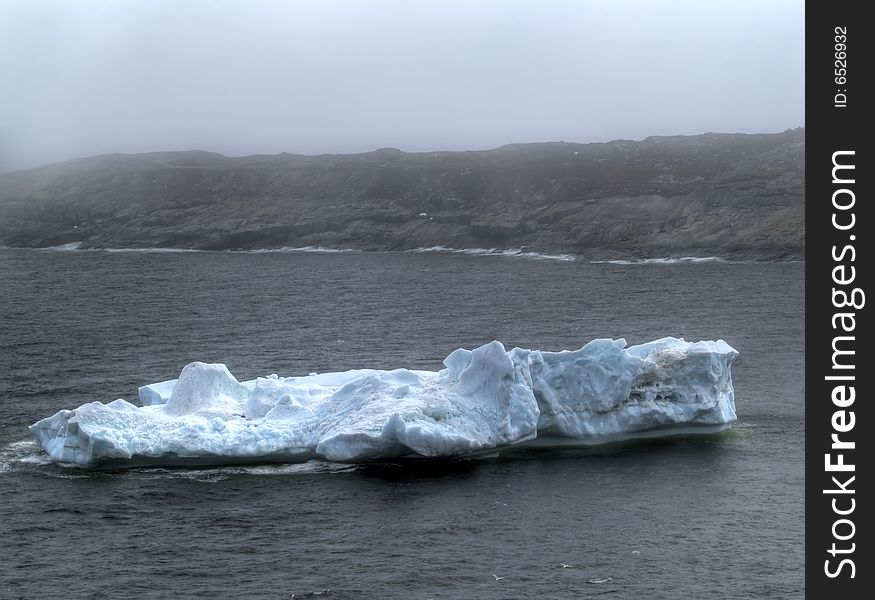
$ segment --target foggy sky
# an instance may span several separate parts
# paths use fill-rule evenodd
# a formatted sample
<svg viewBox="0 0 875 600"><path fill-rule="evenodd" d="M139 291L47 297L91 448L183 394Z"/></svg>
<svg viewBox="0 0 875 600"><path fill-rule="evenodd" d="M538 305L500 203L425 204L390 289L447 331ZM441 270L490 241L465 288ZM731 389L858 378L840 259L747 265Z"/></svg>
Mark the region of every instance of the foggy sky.
<svg viewBox="0 0 875 600"><path fill-rule="evenodd" d="M0 172L93 154L201 148L226 154L359 152L389 146L411 151L491 148L513 142L564 140L582 142L708 132L773 132L803 125L803 0L641 1L334 0L242 1L192 0L0 0Z"/></svg>

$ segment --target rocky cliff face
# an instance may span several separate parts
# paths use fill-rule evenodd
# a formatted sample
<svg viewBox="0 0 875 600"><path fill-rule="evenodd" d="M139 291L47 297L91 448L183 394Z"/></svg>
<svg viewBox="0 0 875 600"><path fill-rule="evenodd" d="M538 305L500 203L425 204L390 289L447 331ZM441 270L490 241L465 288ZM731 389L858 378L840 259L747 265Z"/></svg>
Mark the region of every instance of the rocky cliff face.
<svg viewBox="0 0 875 600"><path fill-rule="evenodd" d="M510 145L489 151L410 153L389 149L355 155L227 157L201 151L99 156L0 176L0 245L38 247L81 242L83 247L169 247L224 249L317 246L396 250L428 246L518 248L547 252L568 252L591 257L713 255L742 258L779 259L802 257L804 241L804 129L764 135L710 134L591 144L551 143Z"/></svg>

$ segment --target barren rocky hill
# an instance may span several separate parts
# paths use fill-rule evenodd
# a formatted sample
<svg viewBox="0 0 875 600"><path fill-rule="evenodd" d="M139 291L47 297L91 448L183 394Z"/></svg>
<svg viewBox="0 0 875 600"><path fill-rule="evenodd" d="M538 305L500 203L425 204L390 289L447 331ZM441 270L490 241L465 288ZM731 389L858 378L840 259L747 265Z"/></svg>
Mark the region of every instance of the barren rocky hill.
<svg viewBox="0 0 875 600"><path fill-rule="evenodd" d="M171 247L225 249L318 246L394 251L429 246L519 248L545 252L568 252L592 257L712 255L770 260L802 257L804 242L804 129L775 134L710 134L588 144L558 143L516 144L485 151L409 153L387 148L364 154L307 156L287 154L233 158L201 151L99 156L0 175L0 245L42 247L81 241L82 247Z"/></svg>

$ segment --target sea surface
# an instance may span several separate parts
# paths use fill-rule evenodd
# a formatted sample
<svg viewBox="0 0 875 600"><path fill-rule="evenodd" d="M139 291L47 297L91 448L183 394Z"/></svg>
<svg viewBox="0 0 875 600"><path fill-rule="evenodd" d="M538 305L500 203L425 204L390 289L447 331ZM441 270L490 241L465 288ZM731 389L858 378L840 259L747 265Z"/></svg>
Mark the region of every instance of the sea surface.
<svg viewBox="0 0 875 600"><path fill-rule="evenodd" d="M449 252L389 253L86 252L0 249L0 598L345 598L476 599L532 598L699 599L801 598L803 594L803 264L697 261L608 264ZM527 452L504 458L400 465L340 466L320 463L193 469L143 469L97 472L49 464L25 426L58 410L121 397L135 401L138 385L174 378L188 361L224 362L241 381L272 373L292 375L358 368L440 369L442 359L456 347L472 348L497 338L509 348L576 349L595 337L624 337L631 345L668 335L694 340L723 338L741 352L732 369L739 420L731 431L714 436L612 446L587 451Z"/></svg>

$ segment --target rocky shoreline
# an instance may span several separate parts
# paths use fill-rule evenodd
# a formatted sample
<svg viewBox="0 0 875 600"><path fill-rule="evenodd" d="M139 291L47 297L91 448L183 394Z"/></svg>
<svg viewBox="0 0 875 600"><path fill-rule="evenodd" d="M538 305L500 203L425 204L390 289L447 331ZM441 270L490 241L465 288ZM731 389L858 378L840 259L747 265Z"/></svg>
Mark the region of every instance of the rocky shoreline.
<svg viewBox="0 0 875 600"><path fill-rule="evenodd" d="M410 250L421 248L491 249L580 256L592 261L693 256L748 260L792 260L804 257L804 129L775 134L710 134L591 144L553 143L515 144L488 151L407 153L388 148L365 154L306 156L288 154L232 158L200 151L98 156L0 175L0 246L47 247L78 243L81 248L172 248L213 250L312 247L367 250Z"/></svg>

